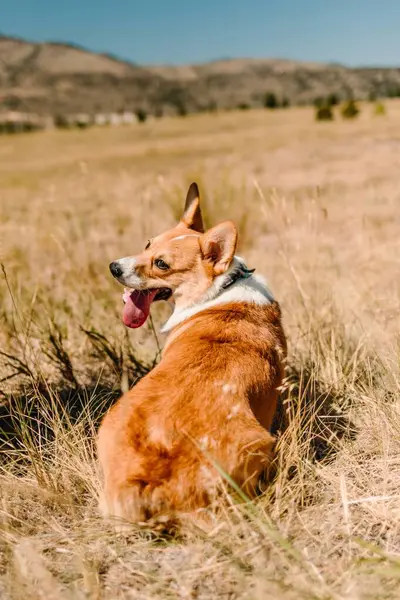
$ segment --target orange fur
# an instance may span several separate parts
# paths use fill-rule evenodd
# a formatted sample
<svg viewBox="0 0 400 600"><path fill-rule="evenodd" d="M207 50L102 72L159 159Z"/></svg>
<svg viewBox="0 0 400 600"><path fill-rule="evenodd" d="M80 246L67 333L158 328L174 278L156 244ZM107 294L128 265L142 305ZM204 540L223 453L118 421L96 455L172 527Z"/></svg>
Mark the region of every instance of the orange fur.
<svg viewBox="0 0 400 600"><path fill-rule="evenodd" d="M176 515L207 507L217 496L222 480L216 464L243 489L250 498L256 496L259 479L270 474L274 455L274 439L269 431L276 410L278 391L283 375L283 359L287 350L279 306L275 301L264 306L242 302L231 302L201 310L175 327L170 334L160 363L116 403L104 418L98 434L98 453L104 476L106 513L128 521L138 522L162 515ZM178 301L189 305L201 296L217 275L226 270L231 262L236 244L231 223L196 237L190 227L195 218L197 231L203 231L198 204L189 221L153 240L151 248L135 258L136 272L142 270L142 281L155 281L145 253L153 257L161 252L172 266L168 276L163 276L163 281L179 292Z"/></svg>

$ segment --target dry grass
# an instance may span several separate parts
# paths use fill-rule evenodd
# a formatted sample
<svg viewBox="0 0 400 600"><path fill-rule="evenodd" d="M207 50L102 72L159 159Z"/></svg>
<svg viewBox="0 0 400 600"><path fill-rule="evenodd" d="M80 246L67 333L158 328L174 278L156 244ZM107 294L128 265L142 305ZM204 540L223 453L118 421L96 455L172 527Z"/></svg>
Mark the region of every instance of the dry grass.
<svg viewBox="0 0 400 600"><path fill-rule="evenodd" d="M400 201L398 137L393 133L400 124L400 107L393 102L386 118L373 118L367 106L358 122L314 123L310 110L234 113L165 120L131 128L83 132L58 132L0 139L0 259L4 266L0 281L0 385L4 397L1 412L0 596L5 599L138 598L336 598L397 598L400 573L400 541L399 282L398 241ZM120 391L151 367L163 342L151 328L128 333L120 322L121 290L108 274L108 261L140 249L149 237L173 223L189 180L198 179L204 191L208 222L230 217L239 224L243 252L250 266L267 275L277 297L281 300L290 349L283 415L279 422L281 470L273 487L256 505L230 505L209 536L191 530L171 539L144 528L135 529L128 537L117 536L96 514L100 483L92 445L97 419ZM165 306L153 312L155 331L165 316Z"/></svg>

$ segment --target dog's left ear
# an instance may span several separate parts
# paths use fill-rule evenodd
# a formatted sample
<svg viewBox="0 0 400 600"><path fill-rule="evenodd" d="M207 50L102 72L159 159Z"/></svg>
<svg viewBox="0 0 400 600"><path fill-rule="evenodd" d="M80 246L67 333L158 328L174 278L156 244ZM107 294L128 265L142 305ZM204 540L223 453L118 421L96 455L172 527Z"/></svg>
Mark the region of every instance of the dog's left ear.
<svg viewBox="0 0 400 600"><path fill-rule="evenodd" d="M196 183L192 183L189 188L187 195L184 209L184 213L181 220L187 227L196 231L203 233L204 229L200 206L200 196L198 187Z"/></svg>
<svg viewBox="0 0 400 600"><path fill-rule="evenodd" d="M237 229L232 221L226 221L209 230L200 239L200 245L204 258L208 261L212 263L215 275L219 275L225 272L229 267L234 256L237 243Z"/></svg>

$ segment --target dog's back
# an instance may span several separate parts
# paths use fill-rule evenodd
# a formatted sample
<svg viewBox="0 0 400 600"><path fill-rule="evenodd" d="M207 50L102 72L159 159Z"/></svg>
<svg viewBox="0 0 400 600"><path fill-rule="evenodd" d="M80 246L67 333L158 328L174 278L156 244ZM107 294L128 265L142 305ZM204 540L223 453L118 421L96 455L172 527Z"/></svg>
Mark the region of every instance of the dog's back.
<svg viewBox="0 0 400 600"><path fill-rule="evenodd" d="M286 350L278 303L263 306L235 303L213 307L195 315L176 328L158 366L119 401L108 414L99 433L99 454L106 478L106 496L109 513L131 521L141 521L158 514L187 512L209 505L218 492L221 476L218 467L237 483L250 498L255 495L259 478L268 473L273 457L274 438L268 433L276 408L278 388L282 380L282 359Z"/></svg>

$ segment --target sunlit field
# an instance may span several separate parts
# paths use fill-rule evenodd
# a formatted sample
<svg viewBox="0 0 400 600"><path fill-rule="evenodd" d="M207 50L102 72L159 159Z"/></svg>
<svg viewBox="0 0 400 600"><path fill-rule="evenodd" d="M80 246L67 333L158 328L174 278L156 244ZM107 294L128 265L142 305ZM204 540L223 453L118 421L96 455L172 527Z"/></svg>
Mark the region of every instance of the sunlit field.
<svg viewBox="0 0 400 600"><path fill-rule="evenodd" d="M400 389L399 358L400 304L400 104L387 102L387 116L373 116L373 105L361 105L361 116L353 121L315 122L312 109L260 110L159 119L133 126L0 137L0 451L0 597L6 599L153 599L157 598L332 599L398 598L400 585ZM232 218L239 228L240 249L249 267L266 276L282 308L289 349L287 373L275 429L279 439L279 471L273 486L255 504L236 504L232 497L208 534L191 528L166 535L143 525L121 536L99 516L97 505L102 484L92 444L99 418L123 390L131 386L158 361L165 338L158 332L170 309L160 303L142 330L127 330L121 322L122 290L108 272L109 261L141 251L148 239L174 224L180 216L188 184L195 179L200 185L207 225Z"/></svg>

